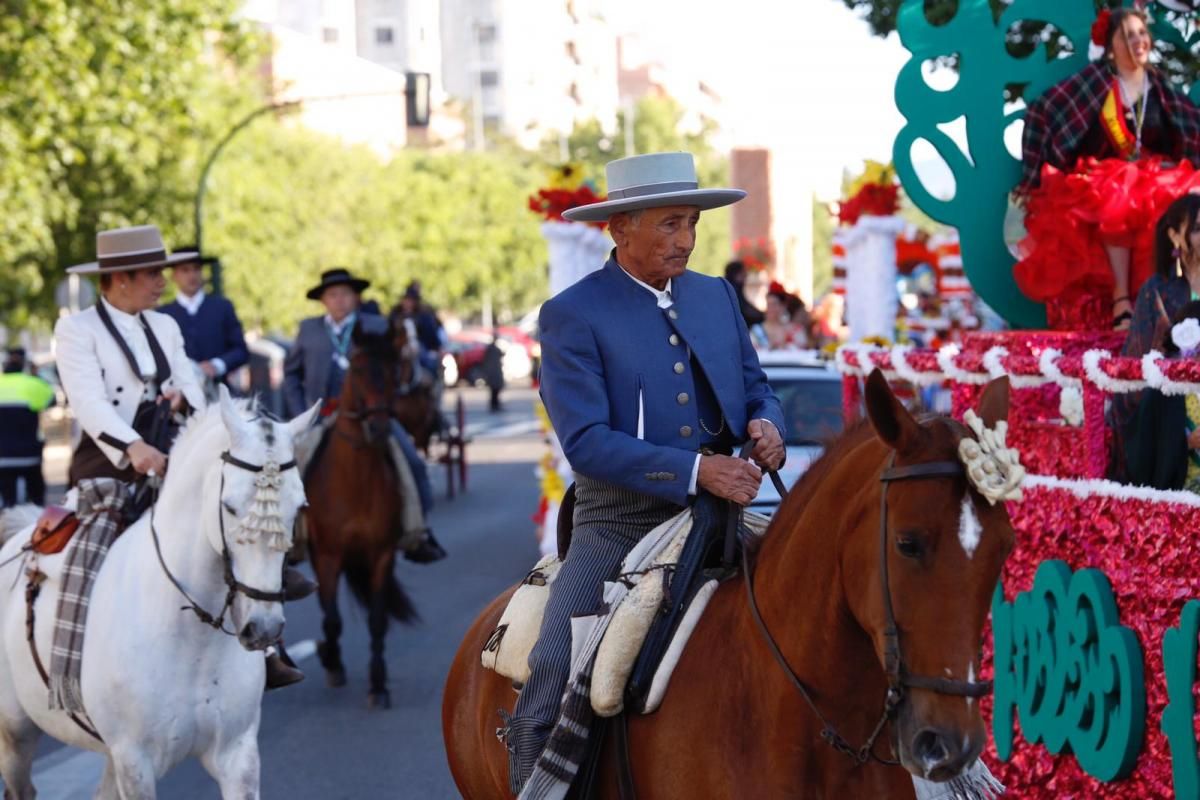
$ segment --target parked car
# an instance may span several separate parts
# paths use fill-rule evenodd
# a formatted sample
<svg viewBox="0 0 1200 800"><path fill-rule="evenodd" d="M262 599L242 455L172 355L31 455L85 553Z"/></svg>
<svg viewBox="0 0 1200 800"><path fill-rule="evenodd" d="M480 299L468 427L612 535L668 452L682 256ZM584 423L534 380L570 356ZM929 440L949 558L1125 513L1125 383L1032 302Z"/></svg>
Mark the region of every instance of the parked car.
<svg viewBox="0 0 1200 800"><path fill-rule="evenodd" d="M784 484L790 491L813 462L821 456L827 443L841 434L844 427L841 378L832 365L809 351L772 351L760 353L759 357L768 381L781 402L786 428L784 440L788 457L779 474ZM771 481L764 477L759 493L748 509L771 516L779 506L780 498Z"/></svg>
<svg viewBox="0 0 1200 800"><path fill-rule="evenodd" d="M456 352L456 360L460 377L472 385L482 382L482 373L481 364L485 350L492 340L493 336L491 329L473 327L464 329L450 337L450 345L463 344L462 357ZM531 352L524 340L529 338L518 331L517 333L521 340L506 334L501 328L498 344L502 352L502 367L505 379L511 381L527 378L532 374L533 364ZM477 354L472 348L479 347Z"/></svg>
<svg viewBox="0 0 1200 800"><path fill-rule="evenodd" d="M482 364L487 344L455 333L449 339L446 346L447 353L443 361L444 371L444 380L447 386L453 386L463 380L472 386L482 381ZM447 363L447 358L451 363Z"/></svg>

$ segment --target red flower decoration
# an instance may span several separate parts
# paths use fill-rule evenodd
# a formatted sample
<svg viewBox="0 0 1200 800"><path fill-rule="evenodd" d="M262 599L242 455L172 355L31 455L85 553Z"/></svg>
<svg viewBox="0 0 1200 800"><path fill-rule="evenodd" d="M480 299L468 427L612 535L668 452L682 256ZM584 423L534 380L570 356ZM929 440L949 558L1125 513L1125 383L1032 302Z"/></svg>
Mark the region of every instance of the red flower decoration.
<svg viewBox="0 0 1200 800"><path fill-rule="evenodd" d="M1112 11L1106 8L1099 13L1091 29L1091 42L1099 47L1104 47L1107 45Z"/></svg>
<svg viewBox="0 0 1200 800"><path fill-rule="evenodd" d="M536 194L529 197L528 206L530 210L542 216L548 221L564 221L563 212L573 208L603 201L604 197L598 196L589 184L584 183L574 190L553 188L547 188L539 189ZM606 223L591 223L603 228Z"/></svg>
<svg viewBox="0 0 1200 800"><path fill-rule="evenodd" d="M898 186L894 184L883 185L877 184L868 184L850 199L840 204L838 214L840 223L853 226L862 215L882 216L893 216L898 209Z"/></svg>

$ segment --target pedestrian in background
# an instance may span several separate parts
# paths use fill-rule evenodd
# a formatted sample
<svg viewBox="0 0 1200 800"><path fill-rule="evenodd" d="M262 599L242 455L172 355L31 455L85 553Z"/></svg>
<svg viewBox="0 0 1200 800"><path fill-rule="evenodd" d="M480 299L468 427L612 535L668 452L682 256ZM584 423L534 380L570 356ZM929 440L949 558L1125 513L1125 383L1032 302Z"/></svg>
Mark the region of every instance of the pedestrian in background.
<svg viewBox="0 0 1200 800"><path fill-rule="evenodd" d="M485 382L489 389L490 395L489 409L493 414L501 411L500 395L505 385L505 377L503 371L503 352L499 345L500 333L494 330L492 340L486 348L482 362L482 369Z"/></svg>
<svg viewBox="0 0 1200 800"><path fill-rule="evenodd" d="M733 287L740 306L740 310L748 328L761 324L765 318L764 313L752 304L745 296L745 284L747 271L744 262L737 260L727 262L725 269L725 278Z"/></svg>
<svg viewBox="0 0 1200 800"><path fill-rule="evenodd" d="M24 501L40 505L45 505L45 483L42 470L42 456L43 444L39 428L39 413L55 404L54 390L48 382L26 372L26 354L23 348L13 348L7 351L0 380L0 498L5 506L12 506ZM24 484L23 497L20 489L22 480Z"/></svg>
<svg viewBox="0 0 1200 800"><path fill-rule="evenodd" d="M206 294L203 267L214 259L204 257L192 247L185 247L176 252L191 252L195 257L173 265L172 278L177 290L175 300L160 307L159 311L173 318L180 327L187 356L196 363L207 380L216 383L225 383L229 374L248 362L248 352L241 324L232 303L226 297Z"/></svg>

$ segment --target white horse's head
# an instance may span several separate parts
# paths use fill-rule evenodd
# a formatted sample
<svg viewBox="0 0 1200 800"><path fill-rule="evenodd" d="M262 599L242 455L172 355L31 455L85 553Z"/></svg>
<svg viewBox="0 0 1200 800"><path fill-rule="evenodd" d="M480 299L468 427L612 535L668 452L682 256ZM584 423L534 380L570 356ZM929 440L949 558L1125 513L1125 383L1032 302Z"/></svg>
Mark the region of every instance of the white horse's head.
<svg viewBox="0 0 1200 800"><path fill-rule="evenodd" d="M219 399L222 422L229 435L230 444L217 476L214 472L205 484L205 537L231 568L237 588L230 610L230 620L241 644L249 650L261 650L275 643L283 632L284 615L280 595L285 554L291 548L294 519L306 501L300 471L294 466L282 469L294 460L293 438L309 426L318 409L319 404L289 422L280 423L263 416L247 418L222 384Z"/></svg>

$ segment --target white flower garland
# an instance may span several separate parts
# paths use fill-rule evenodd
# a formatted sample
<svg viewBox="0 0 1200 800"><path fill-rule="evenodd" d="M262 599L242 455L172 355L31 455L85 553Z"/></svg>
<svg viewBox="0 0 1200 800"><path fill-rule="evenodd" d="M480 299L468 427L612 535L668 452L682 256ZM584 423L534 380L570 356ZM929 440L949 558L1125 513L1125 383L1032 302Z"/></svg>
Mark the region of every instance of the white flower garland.
<svg viewBox="0 0 1200 800"><path fill-rule="evenodd" d="M897 375L903 380L914 386L939 386L945 381L945 377L939 372L925 372L919 371L912 367L907 360L907 353L913 350L913 346L903 345L897 345L892 348L890 353L892 365Z"/></svg>
<svg viewBox="0 0 1200 800"><path fill-rule="evenodd" d="M990 377L985 373L972 373L958 367L955 362L955 358L961 353L957 345L949 344L940 348L937 354L937 363L948 379L962 384L983 385L990 381Z"/></svg>
<svg viewBox="0 0 1200 800"><path fill-rule="evenodd" d="M1082 386L1081 379L1067 376L1061 371L1056 362L1063 355L1061 351L1053 348L1047 348L1039 355L1039 367L1044 376L1064 389L1071 388L1081 390Z"/></svg>
<svg viewBox="0 0 1200 800"><path fill-rule="evenodd" d="M1001 346L994 346L985 353L982 360L982 364L989 374L990 378L994 379L1005 375L1009 376L1010 385L1014 388L1033 388L1049 382L1048 378L1042 375L1018 375L1010 372L1003 363L1003 359L1009 355L1008 350Z"/></svg>
<svg viewBox="0 0 1200 800"><path fill-rule="evenodd" d="M1200 508L1200 495L1185 490L1162 490L1146 487L1125 485L1103 479L1071 479L1040 475L1027 475L1022 485L1027 489L1065 490L1082 499L1099 496L1122 500L1132 500L1188 506L1194 508Z"/></svg>
<svg viewBox="0 0 1200 800"><path fill-rule="evenodd" d="M1100 362L1112 358L1111 354L1105 350L1094 349L1086 352L1082 359L1086 377L1096 386L1109 394L1118 394L1139 391L1147 387L1147 382L1140 380L1129 380L1115 379L1106 374L1100 367Z"/></svg>
<svg viewBox="0 0 1200 800"><path fill-rule="evenodd" d="M1158 364L1159 359L1164 359L1163 354L1153 349L1142 358L1142 371L1147 385L1166 395L1186 395L1200 393L1200 384L1184 382L1179 382L1169 379Z"/></svg>

